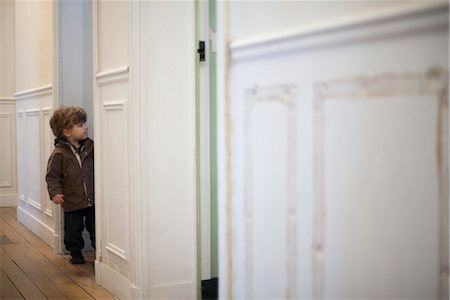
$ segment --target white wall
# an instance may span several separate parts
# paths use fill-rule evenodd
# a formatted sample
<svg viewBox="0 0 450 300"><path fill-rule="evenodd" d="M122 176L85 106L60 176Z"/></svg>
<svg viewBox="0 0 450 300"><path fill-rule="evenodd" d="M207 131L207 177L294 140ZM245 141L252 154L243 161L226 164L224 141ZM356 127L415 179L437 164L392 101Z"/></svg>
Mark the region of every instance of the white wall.
<svg viewBox="0 0 450 300"><path fill-rule="evenodd" d="M59 209L49 199L46 187L45 176L47 161L53 148L53 137L49 125L49 121L54 107L53 70L53 26L54 6L53 2L15 1L15 30L16 102L17 126L18 191L19 195L18 220L22 223L52 247L56 249L59 247Z"/></svg>
<svg viewBox="0 0 450 300"><path fill-rule="evenodd" d="M52 54L53 50L52 45L52 2L28 1L17 1L15 4L15 31L16 71L16 93L51 84L52 80Z"/></svg>
<svg viewBox="0 0 450 300"><path fill-rule="evenodd" d="M90 133L90 137L93 138L93 73L92 62L93 58L92 41L92 4L87 1L61 1L59 5L60 11L60 26L59 30L60 58L60 74L61 74L59 90L60 100L60 105L70 106L71 105L80 106L84 108L88 115L88 125Z"/></svg>
<svg viewBox="0 0 450 300"><path fill-rule="evenodd" d="M2 1L0 4L0 38L1 42L0 47L0 77L0 138L1 142L0 149L0 206L17 206L17 178L16 155L16 141L15 137L16 131L15 104L14 94L15 90L15 70L14 59L15 55L14 38L14 3L10 1Z"/></svg>
<svg viewBox="0 0 450 300"><path fill-rule="evenodd" d="M439 299L448 298L448 135L446 94L448 78L448 5L437 6L427 3L347 2L306 2L233 2L220 4L218 19L221 55L219 71L219 150L220 290L221 298L249 299L270 298L339 299L359 298L370 299L400 298Z"/></svg>
<svg viewBox="0 0 450 300"><path fill-rule="evenodd" d="M2 1L0 4L0 16L1 22L0 33L2 42L0 46L0 67L3 71L0 75L0 95L4 96L13 97L15 90L15 65L14 27L14 2L10 1Z"/></svg>
<svg viewBox="0 0 450 300"><path fill-rule="evenodd" d="M297 27L313 27L317 25L340 20L345 20L348 16L362 18L367 14L374 13L401 6L424 1L363 1L319 1L313 4L308 1L259 1L256 3L252 1L235 1L231 7L231 13L234 17L230 27L231 40L250 38L254 38L260 36L296 28Z"/></svg>

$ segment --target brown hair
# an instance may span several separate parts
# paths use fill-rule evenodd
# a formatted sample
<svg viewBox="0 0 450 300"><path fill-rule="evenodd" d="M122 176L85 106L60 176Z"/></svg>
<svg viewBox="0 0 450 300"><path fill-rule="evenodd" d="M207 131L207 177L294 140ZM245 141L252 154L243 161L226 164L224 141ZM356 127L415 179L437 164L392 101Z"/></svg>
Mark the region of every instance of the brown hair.
<svg viewBox="0 0 450 300"><path fill-rule="evenodd" d="M63 132L64 129L71 129L75 125L87 122L87 115L84 109L80 107L70 106L72 107L61 107L56 110L50 120L50 126L55 136L55 137L62 138L64 137Z"/></svg>

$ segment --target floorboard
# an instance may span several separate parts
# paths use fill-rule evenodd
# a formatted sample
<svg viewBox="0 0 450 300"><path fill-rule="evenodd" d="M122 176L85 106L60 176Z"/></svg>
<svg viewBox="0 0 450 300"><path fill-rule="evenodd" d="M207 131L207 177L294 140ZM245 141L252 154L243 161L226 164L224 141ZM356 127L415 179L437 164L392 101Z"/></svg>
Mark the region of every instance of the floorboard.
<svg viewBox="0 0 450 300"><path fill-rule="evenodd" d="M116 299L113 295L95 284L95 275L94 270L95 252L85 252L87 264L83 265L71 265L67 256L57 254L50 247L17 221L16 208L0 208L0 274L1 278L0 299L59 299Z"/></svg>

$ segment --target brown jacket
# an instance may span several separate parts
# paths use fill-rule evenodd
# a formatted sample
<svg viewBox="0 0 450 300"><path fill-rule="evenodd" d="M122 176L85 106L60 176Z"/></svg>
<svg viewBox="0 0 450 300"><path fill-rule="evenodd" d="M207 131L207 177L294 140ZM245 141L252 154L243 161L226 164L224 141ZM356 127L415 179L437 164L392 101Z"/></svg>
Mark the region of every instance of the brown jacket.
<svg viewBox="0 0 450 300"><path fill-rule="evenodd" d="M62 206L65 212L77 210L85 208L94 205L94 142L89 138L80 143L82 145L78 152L82 167L81 167L76 155L76 150L69 142L58 139L55 140L55 148L48 162L46 177L48 192L51 200L57 194L64 194L64 202Z"/></svg>

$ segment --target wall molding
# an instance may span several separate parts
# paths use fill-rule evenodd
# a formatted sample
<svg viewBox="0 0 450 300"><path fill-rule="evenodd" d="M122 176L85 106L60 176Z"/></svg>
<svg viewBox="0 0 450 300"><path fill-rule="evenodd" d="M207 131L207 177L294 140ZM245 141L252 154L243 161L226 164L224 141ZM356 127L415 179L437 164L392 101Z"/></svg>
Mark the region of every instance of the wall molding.
<svg viewBox="0 0 450 300"><path fill-rule="evenodd" d="M127 81L129 76L129 66L123 66L121 67L100 72L96 74L96 78L98 86L101 86L124 81Z"/></svg>
<svg viewBox="0 0 450 300"><path fill-rule="evenodd" d="M295 194L295 170L296 160L295 155L296 135L295 104L297 89L296 85L287 85L256 87L245 90L245 150L245 196L244 200L245 218L245 291L246 289L245 297L250 299L255 297L253 288L254 268L253 255L254 247L253 243L254 233L254 199L252 186L253 178L252 153L253 149L251 124L254 110L257 106L266 103L277 103L283 107L287 116L287 148L285 154L287 162L287 167L285 171L287 192L286 206L287 210L285 211L287 218L285 221L286 235L286 251L284 254L286 258L286 263L285 267L287 276L286 288L284 297L291 298L297 298L296 280L297 268L297 261L296 246L298 242L296 218L297 218L297 206Z"/></svg>
<svg viewBox="0 0 450 300"><path fill-rule="evenodd" d="M333 80L315 84L316 99L315 103L316 109L320 109L324 101L329 98L354 98L358 99L363 98L369 99L375 97L398 96L406 96L421 95L438 94L442 93L445 87L447 79L447 71L440 67L436 66L431 68L422 74L397 74L389 73L370 76L366 76L362 75L353 79Z"/></svg>
<svg viewBox="0 0 450 300"><path fill-rule="evenodd" d="M107 101L102 104L102 105L106 111L113 110L123 110L123 108L125 104L125 100L121 100L117 101Z"/></svg>
<svg viewBox="0 0 450 300"><path fill-rule="evenodd" d="M51 210L47 208L46 210L45 208L44 214L50 217L54 216L53 215L52 210Z"/></svg>
<svg viewBox="0 0 450 300"><path fill-rule="evenodd" d="M40 203L39 203L33 199L32 198L28 198L27 202L30 206L35 208L40 211L41 211L42 207Z"/></svg>
<svg viewBox="0 0 450 300"><path fill-rule="evenodd" d="M325 299L325 248L326 240L325 236L326 216L325 181L325 130L324 103L329 99L349 99L359 101L376 101L381 97L404 96L436 95L439 105L438 119L436 123L438 136L436 160L438 173L439 231L440 246L439 261L439 283L438 290L439 298L444 298L445 292L448 280L448 242L448 208L446 204L448 200L448 175L446 169L448 165L448 159L445 155L447 146L447 131L443 129L448 121L446 117L448 113L448 71L435 67L423 73L413 74L382 74L371 76L361 76L354 78L333 80L325 82L316 83L314 100L315 108L315 146L314 173L315 183L313 241L313 279L315 299Z"/></svg>
<svg viewBox="0 0 450 300"><path fill-rule="evenodd" d="M150 295L156 299L164 299L168 298L177 299L193 299L191 298L194 282L184 281L186 282L179 282L168 284L164 284L154 285L150 286Z"/></svg>
<svg viewBox="0 0 450 300"><path fill-rule="evenodd" d="M52 85L47 85L43 86L18 92L14 95L17 101L33 98L47 95L51 95L53 90Z"/></svg>
<svg viewBox="0 0 450 300"><path fill-rule="evenodd" d="M110 243L107 243L104 248L113 254L117 256L123 260L127 262L129 262L129 258L128 260L125 255L125 250L122 249Z"/></svg>
<svg viewBox="0 0 450 300"><path fill-rule="evenodd" d="M18 204L18 195L17 193L14 193L10 194L4 194L0 195L0 207L16 207Z"/></svg>
<svg viewBox="0 0 450 300"><path fill-rule="evenodd" d="M314 49L337 44L350 43L386 36L395 36L401 34L410 33L414 34L432 31L438 29L447 30L449 21L448 16L448 2L433 2L429 1L407 5L401 5L387 10L373 11L330 21L273 33L267 35L235 40L229 45L232 52L232 60L253 59L263 56L302 50Z"/></svg>
<svg viewBox="0 0 450 300"><path fill-rule="evenodd" d="M14 105L16 104L16 100L15 97L0 96L0 106L1 104L8 105Z"/></svg>
<svg viewBox="0 0 450 300"><path fill-rule="evenodd" d="M130 280L118 272L112 269L106 264L103 263L96 260L95 265L95 271L97 284L99 284L106 289L111 292L120 299L131 299L131 284Z"/></svg>
<svg viewBox="0 0 450 300"><path fill-rule="evenodd" d="M129 100L131 105L128 106L129 129L128 140L130 145L129 170L129 183L130 199L135 199L130 204L130 216L133 216L130 221L131 239L132 246L130 249L130 280L133 288L134 298L144 299L149 298L149 289L146 281L150 272L145 266L149 266L149 260L148 255L142 255L142 253L149 253L146 251L148 241L143 238L148 218L143 218L142 212L147 211L146 205L146 201L143 201L142 183L141 182L144 177L141 169L146 160L142 157L142 123L145 105L142 103L146 93L142 88L142 85L146 68L139 68L139 66L145 66L147 62L146 60L147 50L145 46L147 38L145 22L147 18L144 12L142 1L132 1L130 4L130 16L129 20L130 32L130 45L129 49L130 53L129 94Z"/></svg>
<svg viewBox="0 0 450 300"><path fill-rule="evenodd" d="M6 141L3 139L2 143L8 142L9 152L3 153L4 155L9 156L9 172L7 180L2 182L0 180L0 188L13 187L14 178L15 174L14 167L14 158L15 154L13 152L15 148L14 143L15 137L13 136L14 130L12 114L11 112L0 112L0 119L6 119L6 124L7 128L4 137L9 136ZM5 129L5 127L0 126L0 129ZM7 170L3 166L3 171ZM2 164L8 162L2 161Z"/></svg>

